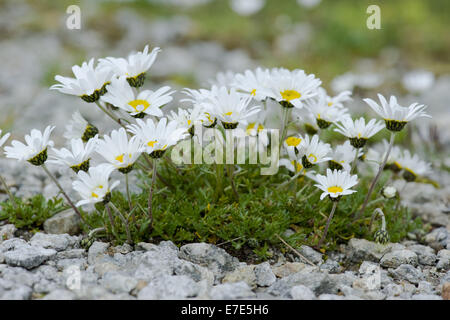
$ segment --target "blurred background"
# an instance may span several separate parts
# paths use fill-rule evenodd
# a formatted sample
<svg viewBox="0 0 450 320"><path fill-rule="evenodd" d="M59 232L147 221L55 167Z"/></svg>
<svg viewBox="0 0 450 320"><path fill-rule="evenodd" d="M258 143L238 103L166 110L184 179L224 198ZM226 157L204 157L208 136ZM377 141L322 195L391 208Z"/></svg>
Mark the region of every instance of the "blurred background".
<svg viewBox="0 0 450 320"><path fill-rule="evenodd" d="M146 44L161 47L162 51L150 71L148 87L167 83L176 88L209 86L208 80L216 78L217 73L227 71L240 72L257 66L272 67L300 68L322 79L324 87L332 94L344 90L352 90L355 98L350 107L362 114L370 110L361 100L362 97L375 97L377 93L398 95L402 103L420 102L429 105L429 111L435 118L431 121L424 121L417 142L429 141L438 150L448 154L450 135L450 38L449 33L450 1L446 0L256 0L150 0L128 1L0 0L0 128L11 130L16 138L34 127L42 129L48 124L57 124L60 134L72 112L79 108L92 121L103 121L103 116L92 106L79 99L48 90L56 74L72 76L70 67L92 57L127 56L129 52L143 49ZM69 30L66 26L68 5L78 5L81 10L81 30ZM366 21L370 15L365 11L373 3L381 8L381 30L368 30Z"/></svg>

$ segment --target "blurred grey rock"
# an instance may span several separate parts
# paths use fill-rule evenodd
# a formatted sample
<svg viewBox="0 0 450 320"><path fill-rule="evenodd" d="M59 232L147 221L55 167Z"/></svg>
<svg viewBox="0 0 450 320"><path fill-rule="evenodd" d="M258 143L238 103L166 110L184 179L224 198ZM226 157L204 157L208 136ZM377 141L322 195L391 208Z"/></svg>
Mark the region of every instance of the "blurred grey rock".
<svg viewBox="0 0 450 320"><path fill-rule="evenodd" d="M56 255L56 251L52 249L44 249L44 248L27 245L25 246L21 246L14 250L8 251L4 253L5 262L11 266L17 266L22 267L27 269L31 269L38 266L49 259Z"/></svg>
<svg viewBox="0 0 450 320"><path fill-rule="evenodd" d="M80 231L80 224L81 220L80 218L73 209L69 209L62 212L56 214L52 217L48 219L44 223L44 229L46 233L53 234L64 234L66 233L70 235L77 235Z"/></svg>
<svg viewBox="0 0 450 320"><path fill-rule="evenodd" d="M89 247L88 256L88 260L89 264L94 264L96 260L103 257L106 253L106 252L110 245L107 243L96 241Z"/></svg>
<svg viewBox="0 0 450 320"><path fill-rule="evenodd" d="M317 298L316 297L313 291L309 288L303 285L298 285L291 288L290 293L292 299L297 300L314 300Z"/></svg>
<svg viewBox="0 0 450 320"><path fill-rule="evenodd" d="M323 255L319 252L306 245L302 245L298 250L303 256L313 263L317 265L321 264L323 261L322 257Z"/></svg>
<svg viewBox="0 0 450 320"><path fill-rule="evenodd" d="M74 300L76 295L72 292L68 290L62 289L56 289L45 296L42 300Z"/></svg>
<svg viewBox="0 0 450 320"><path fill-rule="evenodd" d="M30 244L34 246L38 246L49 249L53 249L57 251L61 251L65 250L70 247L72 248L78 244L79 239L76 237L72 237L67 234L48 234L37 232L30 240Z"/></svg>
<svg viewBox="0 0 450 320"><path fill-rule="evenodd" d="M225 275L222 280L222 283L235 282L239 282L243 281L249 285L249 287L254 288L257 286L256 281L256 276L254 271L255 267L256 266L249 265L251 266L246 265L244 266L240 266L238 267L234 270L226 274Z"/></svg>
<svg viewBox="0 0 450 320"><path fill-rule="evenodd" d="M276 280L276 277L271 268L269 263L268 262L264 262L255 266L254 271L256 278L256 283L258 286L265 287L272 285Z"/></svg>
<svg viewBox="0 0 450 320"><path fill-rule="evenodd" d="M363 239L352 238L349 242L346 249L346 256L348 260L354 263L362 262L366 260L368 261L379 262L382 257L387 253L391 251L396 245L389 243L385 245L373 242Z"/></svg>
<svg viewBox="0 0 450 320"><path fill-rule="evenodd" d="M103 276L100 282L103 286L114 293L130 293L136 286L138 284L138 280L131 276L126 275L118 272L106 272Z"/></svg>
<svg viewBox="0 0 450 320"><path fill-rule="evenodd" d="M154 279L145 287L139 292L138 297L139 300L152 300L159 299L163 300L172 299L183 299L191 297L195 297L198 293L199 288L197 284L193 280L186 276L181 276L161 275L163 276Z"/></svg>
<svg viewBox="0 0 450 320"><path fill-rule="evenodd" d="M417 284L423 279L423 274L417 269L411 265L409 264L402 264L394 270L390 271L390 273L394 279L403 280L409 281L410 283Z"/></svg>
<svg viewBox="0 0 450 320"><path fill-rule="evenodd" d="M326 271L329 273L338 273L341 269L341 267L339 263L331 259L328 259L325 263L321 264L319 268L322 271Z"/></svg>
<svg viewBox="0 0 450 320"><path fill-rule="evenodd" d="M433 249L427 246L416 244L417 245L408 246L407 249L412 251L416 253L418 257L418 262L423 265L428 265L432 266L436 264L436 262L437 258Z"/></svg>
<svg viewBox="0 0 450 320"><path fill-rule="evenodd" d="M13 224L7 224L0 227L0 243L1 243L6 240L13 238L15 233L17 229L16 228Z"/></svg>
<svg viewBox="0 0 450 320"><path fill-rule="evenodd" d="M232 283L219 284L213 287L210 292L210 298L216 300L220 300L243 299L248 299L253 298L256 296L249 286L244 282L236 282Z"/></svg>
<svg viewBox="0 0 450 320"><path fill-rule="evenodd" d="M383 267L390 268L396 268L401 265L404 264L410 264L415 266L418 262L418 259L417 254L410 250L395 250L395 251L387 253L388 254L384 255L380 262L380 263Z"/></svg>
<svg viewBox="0 0 450 320"><path fill-rule="evenodd" d="M437 255L438 259L438 264L437 262L436 268L439 270L448 271L450 268L450 250L444 249L443 249L439 251Z"/></svg>

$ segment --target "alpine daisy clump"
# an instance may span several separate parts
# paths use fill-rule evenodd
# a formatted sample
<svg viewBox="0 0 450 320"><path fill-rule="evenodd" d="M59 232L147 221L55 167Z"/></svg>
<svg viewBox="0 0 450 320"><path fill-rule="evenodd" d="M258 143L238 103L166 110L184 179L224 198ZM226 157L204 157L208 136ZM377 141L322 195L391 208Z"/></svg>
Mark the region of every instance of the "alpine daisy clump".
<svg viewBox="0 0 450 320"><path fill-rule="evenodd" d="M253 98L257 101L264 101L267 97L267 88L268 82L270 78L269 70L260 68L255 69L257 70L247 70L242 74L235 74L234 80L231 84L231 86L236 88L240 92L244 93L244 94Z"/></svg>
<svg viewBox="0 0 450 320"><path fill-rule="evenodd" d="M116 77L126 76L126 81L133 87L140 87L144 84L146 73L153 64L157 56L161 49L157 47L155 48L149 53L149 47L147 44L143 51L135 53L129 55L127 59L109 57L99 60L99 67L113 72Z"/></svg>
<svg viewBox="0 0 450 320"><path fill-rule="evenodd" d="M327 101L327 97L325 92L321 91L317 98L307 100L305 103L306 108L311 112L315 119L318 127L322 129L326 129L332 124L347 116L349 117L347 108L341 107L334 107L328 105Z"/></svg>
<svg viewBox="0 0 450 320"><path fill-rule="evenodd" d="M330 144L320 141L318 135L314 135L311 139L306 134L305 139L300 151L302 155L302 164L305 169L311 168L313 165L330 160L329 153L330 155L331 149Z"/></svg>
<svg viewBox="0 0 450 320"><path fill-rule="evenodd" d="M102 95L106 93L106 85L110 82L112 75L112 71L105 68L94 67L94 57L88 62L83 62L81 66L76 65L71 68L75 77L76 78L65 77L58 75L54 77L56 81L60 82L60 84L56 84L50 87L50 89L59 91L66 94L73 95L81 97L85 101L91 103L97 101Z"/></svg>
<svg viewBox="0 0 450 320"><path fill-rule="evenodd" d="M350 171L352 162L357 158L361 157L364 153L359 149L353 147L348 140L344 144L336 146L330 155L331 159L329 162L329 166L331 170L335 169L340 170Z"/></svg>
<svg viewBox="0 0 450 320"><path fill-rule="evenodd" d="M111 191L121 182L115 181L110 184L109 179L111 174L114 170L113 166L109 164L102 164L95 167L91 167L88 172L80 171L77 175L77 179L72 184L74 189L78 192L82 199L76 203L77 206L81 206L87 204L94 204L100 202L107 204L111 198Z"/></svg>
<svg viewBox="0 0 450 320"><path fill-rule="evenodd" d="M73 112L72 118L69 122L64 133L64 138L69 140L74 139L82 139L83 142L87 142L90 139L95 137L99 132L98 128L91 124L81 115L79 111Z"/></svg>
<svg viewBox="0 0 450 320"><path fill-rule="evenodd" d="M50 158L49 163L53 163L58 165L70 167L76 174L81 170L87 172L90 166L91 155L95 150L97 146L98 141L96 136L85 144L83 143L82 139L72 139L70 142L71 150L65 148L59 149L52 148L53 154L50 154Z"/></svg>
<svg viewBox="0 0 450 320"><path fill-rule="evenodd" d="M136 118L142 118L146 115L150 115L160 117L164 116L160 108L168 103L173 99L171 95L175 92L170 90L170 87L166 86L159 89L154 92L150 90L144 90L138 93L136 93L126 80L125 75L117 79L113 79L110 85L106 86L108 91L102 98L102 100L127 112L132 116Z"/></svg>

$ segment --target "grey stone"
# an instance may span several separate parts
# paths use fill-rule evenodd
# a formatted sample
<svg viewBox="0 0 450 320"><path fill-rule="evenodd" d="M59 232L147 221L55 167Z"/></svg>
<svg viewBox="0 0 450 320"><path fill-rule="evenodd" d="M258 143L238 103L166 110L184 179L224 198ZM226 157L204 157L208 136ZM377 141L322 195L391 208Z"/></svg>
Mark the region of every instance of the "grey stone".
<svg viewBox="0 0 450 320"><path fill-rule="evenodd" d="M140 262L135 271L134 276L138 279L149 281L164 275L172 275L176 266L180 263L180 259L178 259L178 252L167 248L154 245L154 246L149 247L149 250L145 252L140 260Z"/></svg>
<svg viewBox="0 0 450 320"><path fill-rule="evenodd" d="M100 282L103 286L114 293L129 293L138 285L138 280L133 277L122 274L118 272L106 272Z"/></svg>
<svg viewBox="0 0 450 320"><path fill-rule="evenodd" d="M179 257L189 261L206 267L215 273L216 281L223 279L224 273L232 271L239 265L239 261L235 258L231 256L224 250L213 245L205 243L193 243L185 245L180 248Z"/></svg>
<svg viewBox="0 0 450 320"><path fill-rule="evenodd" d="M382 292L387 295L385 296L392 297L396 297L400 295L403 291L403 287L400 285L394 283L390 283L392 284L389 284L382 289Z"/></svg>
<svg viewBox="0 0 450 320"><path fill-rule="evenodd" d="M265 287L272 285L276 280L276 277L271 268L269 262L265 262L260 264L256 265L254 271L256 279L256 283L258 286Z"/></svg>
<svg viewBox="0 0 450 320"><path fill-rule="evenodd" d="M423 265L428 265L432 266L436 264L436 262L437 258L433 249L427 246L417 244L410 246L406 248L416 253L418 257L418 262Z"/></svg>
<svg viewBox="0 0 450 320"><path fill-rule="evenodd" d="M434 294L416 294L411 297L412 300L442 300L442 297Z"/></svg>
<svg viewBox="0 0 450 320"><path fill-rule="evenodd" d="M382 257L387 253L391 251L395 245L390 243L384 245L363 239L352 238L349 242L347 248L346 253L346 257L350 262L357 263L364 261L368 261L379 262Z"/></svg>
<svg viewBox="0 0 450 320"><path fill-rule="evenodd" d="M1 253L8 251L13 250L20 247L28 246L27 242L22 239L16 238L11 238L13 239L6 240L1 243L0 244L0 252L3 252Z"/></svg>
<svg viewBox="0 0 450 320"><path fill-rule="evenodd" d="M240 266L238 267L234 270L226 274L222 280L222 283L233 282L238 282L243 281L247 283L251 288L256 288L256 276L254 270L255 267L253 265L247 266L249 265L243 265L245 266Z"/></svg>
<svg viewBox="0 0 450 320"><path fill-rule="evenodd" d="M44 232L51 234L64 234L75 235L80 232L80 225L81 219L73 209L69 209L62 212L56 214L52 217L48 219L44 222Z"/></svg>
<svg viewBox="0 0 450 320"><path fill-rule="evenodd" d="M380 263L383 267L390 268L396 268L401 265L404 264L410 264L416 266L418 263L418 259L417 254L410 250L395 250L384 255L380 262Z"/></svg>
<svg viewBox="0 0 450 320"><path fill-rule="evenodd" d="M299 253L303 255L306 258L313 263L317 265L321 264L323 261L322 257L323 255L319 252L306 245L303 245L298 248ZM300 261L303 262L305 261Z"/></svg>
<svg viewBox="0 0 450 320"><path fill-rule="evenodd" d="M40 247L28 246L21 246L13 250L4 253L5 262L9 265L23 267L27 269L31 269L40 265L44 262L56 255L56 251L52 249L45 249Z"/></svg>
<svg viewBox="0 0 450 320"><path fill-rule="evenodd" d="M292 299L297 300L314 300L317 298L316 297L313 291L309 288L303 285L298 285L291 288L290 293Z"/></svg>
<svg viewBox="0 0 450 320"><path fill-rule="evenodd" d="M164 275L154 279L145 287L139 292L138 297L139 300L149 300L162 299L160 300L173 299L178 300L196 296L199 292L199 288L196 282L186 276L180 276Z"/></svg>
<svg viewBox="0 0 450 320"><path fill-rule="evenodd" d="M78 243L78 237L72 237L67 234L46 234L38 232L30 240L31 245L45 248L49 249L53 249L57 251L61 251L65 250L69 247L75 247Z"/></svg>
<svg viewBox="0 0 450 320"><path fill-rule="evenodd" d="M341 269L341 267L339 263L333 260L329 259L325 262L326 263L321 264L319 268L321 271L325 271L329 273L339 273L339 272Z"/></svg>
<svg viewBox="0 0 450 320"><path fill-rule="evenodd" d="M183 260L179 260L174 267L174 271L175 275L185 275L197 282L204 281L211 287L214 283L214 276L213 272L202 266Z"/></svg>
<svg viewBox="0 0 450 320"><path fill-rule="evenodd" d="M346 298L345 296L333 294L322 294L317 298L320 300L345 300Z"/></svg>
<svg viewBox="0 0 450 320"><path fill-rule="evenodd" d="M83 249L70 249L68 250L62 251L57 253L57 259L69 259L84 258L86 255L86 251Z"/></svg>
<svg viewBox="0 0 450 320"><path fill-rule="evenodd" d="M417 290L418 290L419 293L426 294L431 294L435 291L434 288L434 287L430 282L426 281L419 281Z"/></svg>
<svg viewBox="0 0 450 320"><path fill-rule="evenodd" d="M442 245L446 244L446 241L449 237L449 232L445 227L441 227L435 229L431 232L425 236L425 242L428 242L426 243L431 244L437 242L442 244Z"/></svg>
<svg viewBox="0 0 450 320"><path fill-rule="evenodd" d="M109 244L107 243L95 241L90 247L88 253L88 263L90 264L94 264L96 260L100 258L100 259L106 254L108 247L109 249Z"/></svg>
<svg viewBox="0 0 450 320"><path fill-rule="evenodd" d="M13 224L7 224L0 227L0 243L1 243L6 240L13 238L15 233L17 229L16 228Z"/></svg>
<svg viewBox="0 0 450 320"><path fill-rule="evenodd" d="M216 300L244 299L254 298L256 295L251 289L245 282L236 282L232 283L219 284L213 287L210 292L210 298Z"/></svg>
<svg viewBox="0 0 450 320"><path fill-rule="evenodd" d="M307 267L307 265L303 263L299 262L287 262L283 264L272 268L273 272L277 277L282 278L298 272L302 270Z"/></svg>
<svg viewBox="0 0 450 320"><path fill-rule="evenodd" d="M411 283L416 284L420 283L418 282L423 279L423 274L418 270L412 266L408 264L402 264L394 270L390 271L390 274L396 279L409 281Z"/></svg>
<svg viewBox="0 0 450 320"><path fill-rule="evenodd" d="M446 249L443 249L439 251L437 256L438 258L438 262L436 266L436 267L438 270L447 271L450 269L450 250Z"/></svg>
<svg viewBox="0 0 450 320"><path fill-rule="evenodd" d="M57 260L56 265L56 266L59 271L63 271L65 269L70 267L71 268L76 267L81 270L85 270L87 266L87 262L86 258L75 258L73 259L61 259Z"/></svg>

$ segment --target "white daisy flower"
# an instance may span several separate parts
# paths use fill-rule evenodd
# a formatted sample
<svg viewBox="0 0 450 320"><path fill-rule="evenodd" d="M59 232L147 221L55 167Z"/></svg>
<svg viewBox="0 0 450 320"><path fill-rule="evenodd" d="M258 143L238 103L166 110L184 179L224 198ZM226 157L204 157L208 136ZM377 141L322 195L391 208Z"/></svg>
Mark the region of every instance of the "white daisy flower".
<svg viewBox="0 0 450 320"><path fill-rule="evenodd" d="M2 131L0 128L0 149L8 139L10 137L10 133L7 133L3 135L3 138L2 135Z"/></svg>
<svg viewBox="0 0 450 320"><path fill-rule="evenodd" d="M233 11L242 16L248 16L252 15L256 13L262 9L265 3L265 0L231 0L230 4Z"/></svg>
<svg viewBox="0 0 450 320"><path fill-rule="evenodd" d="M220 87L216 96L209 97L208 101L203 104L207 112L219 119L225 129L235 129L241 121L244 124L248 123L245 119L257 113L262 109L258 106L253 106L249 108L249 105L252 99L249 97L245 98L233 88L229 90L225 87Z"/></svg>
<svg viewBox="0 0 450 320"><path fill-rule="evenodd" d="M177 113L173 111L168 116L169 120L177 121L178 125L178 128L185 128L190 134L192 137L195 133L195 126L200 126L205 123L210 124L210 120L207 117L202 106L197 104L193 108L185 109L179 108Z"/></svg>
<svg viewBox="0 0 450 320"><path fill-rule="evenodd" d="M307 169L312 167L313 165L330 160L331 158L328 156L331 152L331 148L329 144L321 142L318 135L314 135L311 140L307 134L304 138L304 142L303 140L301 146L300 154L302 154L302 165Z"/></svg>
<svg viewBox="0 0 450 320"><path fill-rule="evenodd" d="M6 157L16 159L20 161L27 161L34 165L39 166L45 163L47 159L47 150L49 146L53 147L54 143L50 140L50 136L55 127L53 126L47 126L43 133L39 130L35 129L31 130L30 135L25 135L25 139L26 145L14 139L11 144L13 146L8 146L4 148L5 150Z"/></svg>
<svg viewBox="0 0 450 320"><path fill-rule="evenodd" d="M336 123L337 128L333 130L338 132L347 137L348 137L353 147L358 148L362 148L365 144L368 139L377 133L386 126L380 121L376 121L375 119L371 119L366 125L365 119L362 117L359 119L354 120L350 117L345 117L340 120L340 123Z"/></svg>
<svg viewBox="0 0 450 320"><path fill-rule="evenodd" d="M229 70L225 72L218 72L216 75L215 79L213 80L208 81L210 85L217 87L223 87L221 86L230 87L232 82L233 82L235 77L235 73Z"/></svg>
<svg viewBox="0 0 450 320"><path fill-rule="evenodd" d="M374 100L370 99L363 99L375 112L385 120L386 124L386 128L391 131L401 131L408 122L420 117L426 117L430 118L432 117L425 112L426 106L424 105L419 105L418 103L414 103L407 107L403 107L399 105L395 96L391 96L389 102L381 94L377 94L382 105L377 104Z"/></svg>
<svg viewBox="0 0 450 320"><path fill-rule="evenodd" d="M283 107L290 108L294 107L302 109L304 100L314 97L318 94L318 89L321 84L320 80L315 78L313 74L308 75L302 70L295 70L291 71L284 69L273 69L268 84L268 90L267 95L279 102Z"/></svg>
<svg viewBox="0 0 450 320"><path fill-rule="evenodd" d="M339 200L342 196L351 194L357 191L350 189L358 183L358 179L357 175L351 175L348 171L334 170L327 169L326 176L318 174L314 177L318 184L314 185L324 192L320 195L320 200L322 200L327 196L329 196L331 200L335 201Z"/></svg>
<svg viewBox="0 0 450 320"><path fill-rule="evenodd" d="M283 146L291 159L295 159L302 149L304 142L305 144L305 139L299 134L291 136L290 136L286 138L283 142Z"/></svg>
<svg viewBox="0 0 450 320"><path fill-rule="evenodd" d="M343 103L352 100L351 96L352 94L352 92L348 90L346 90L333 97L327 95L326 98L326 103L328 107L344 108L342 107L344 107Z"/></svg>
<svg viewBox="0 0 450 320"><path fill-rule="evenodd" d="M150 90L144 90L138 93L131 87L124 76L113 80L107 87L108 92L102 97L102 100L115 106L127 112L132 116L136 118L142 118L146 115L150 115L160 117L164 116L160 108L168 103L173 99L171 95L175 92L170 90L170 86L165 86L159 89L154 92Z"/></svg>
<svg viewBox="0 0 450 320"><path fill-rule="evenodd" d="M76 139L82 139L84 143L88 141L97 135L99 131L96 127L91 124L81 115L79 111L73 112L72 118L67 125L63 137L69 140Z"/></svg>
<svg viewBox="0 0 450 320"><path fill-rule="evenodd" d="M317 98L310 99L305 102L305 106L314 117L319 128L324 129L328 128L332 124L336 122L345 117L348 117L348 110L343 107L330 107L327 103L327 96L325 90L320 90Z"/></svg>
<svg viewBox="0 0 450 320"><path fill-rule="evenodd" d="M146 73L150 68L153 64L157 56L161 49L157 47L155 48L149 53L149 47L150 46L146 45L143 51L135 53L129 55L127 59L122 58L118 58L108 57L103 59L99 59L99 67L106 69L112 70L114 74L118 77L124 76L128 82L132 87L141 87L145 80Z"/></svg>
<svg viewBox="0 0 450 320"><path fill-rule="evenodd" d="M258 101L264 101L267 97L267 84L269 80L270 75L268 70L266 69L257 68L254 72L250 70L246 70L243 74L236 74L235 78L231 85L231 86L236 88L240 92L244 93L246 96L250 96Z"/></svg>
<svg viewBox="0 0 450 320"><path fill-rule="evenodd" d="M112 71L105 68L94 67L94 60L93 58L88 62L83 62L81 66L76 65L72 67L73 74L75 75L75 78L63 77L59 75L55 76L55 80L61 83L59 84L55 84L50 87L51 90L57 90L63 93L78 96L87 102L96 102L102 95L106 93L106 85L110 82L112 75Z"/></svg>
<svg viewBox="0 0 450 320"><path fill-rule="evenodd" d="M131 137L128 141L127 133L123 127L118 130L113 130L110 135L111 136L105 135L102 139L98 141L97 153L101 155L106 160L122 173L126 174L132 171L134 164L141 154L143 150L143 147L139 137L135 136Z"/></svg>
<svg viewBox="0 0 450 320"><path fill-rule="evenodd" d="M296 160L286 159L284 158L279 160L279 165L282 166L286 167L289 171L294 173L296 174L303 170L303 166L301 160L301 159ZM302 175L306 174L306 172L305 170L302 174Z"/></svg>
<svg viewBox="0 0 450 320"><path fill-rule="evenodd" d="M357 158L362 157L363 153L360 148L357 149L352 146L348 140L343 144L337 146L332 152L330 156L331 160L329 161L330 169L335 170L333 169L349 171L350 173L351 168L351 164L354 160L357 152L358 152Z"/></svg>
<svg viewBox="0 0 450 320"><path fill-rule="evenodd" d="M90 166L90 159L91 155L96 149L98 140L98 136L93 137L95 138L89 140L85 145L82 139L72 139L70 142L71 150L65 148L59 149L52 148L53 154L50 154L50 158L49 163L57 164L57 165L70 167L73 171L77 173L81 170L87 172Z"/></svg>
<svg viewBox="0 0 450 320"><path fill-rule="evenodd" d="M409 150L405 150L403 156L398 159L398 162L403 170L403 176L406 181L410 182L415 181L418 176L423 176L429 174L431 171L431 164L420 159L416 153L412 156Z"/></svg>
<svg viewBox="0 0 450 320"><path fill-rule="evenodd" d="M114 169L113 165L107 164L102 164L95 167L91 167L87 173L83 171L79 171L77 175L77 180L73 181L72 185L74 190L76 190L80 195L82 199L75 206L81 206L87 204L94 204L102 201L105 204L109 202L111 197L111 192L120 182L115 180L110 186L109 178Z"/></svg>
<svg viewBox="0 0 450 320"><path fill-rule="evenodd" d="M433 85L435 81L435 77L433 73L425 70L415 70L405 74L402 79L402 84L404 88L413 93L421 93L426 91L430 89Z"/></svg>
<svg viewBox="0 0 450 320"><path fill-rule="evenodd" d="M148 118L146 122L140 119L137 119L137 124L134 124L127 126L128 130L139 138L144 147L144 150L153 158L158 158L162 157L166 150L177 143L188 135L186 128L177 128L178 124L177 121L167 121L167 118L162 118L155 124L153 120Z"/></svg>

